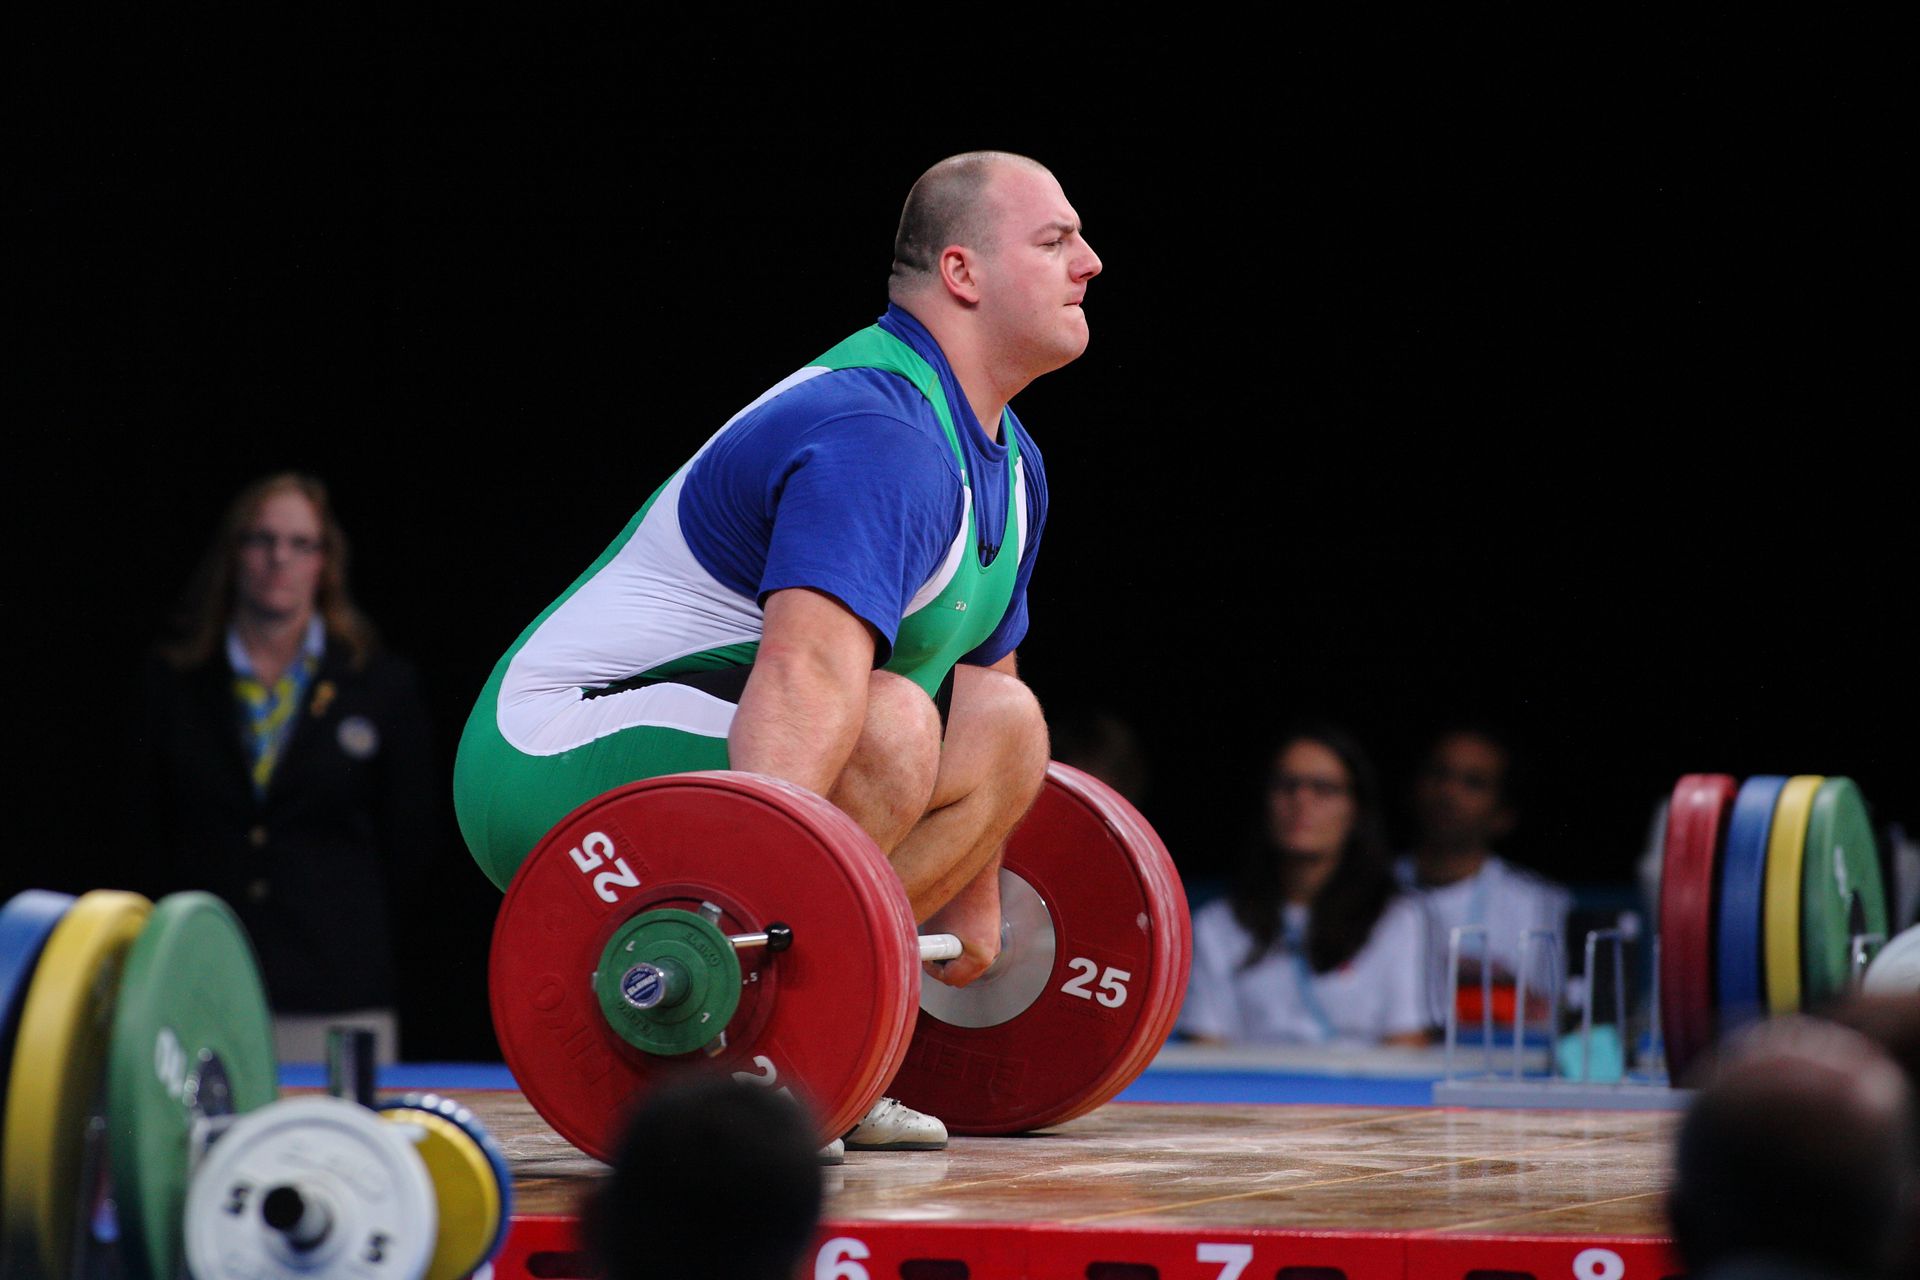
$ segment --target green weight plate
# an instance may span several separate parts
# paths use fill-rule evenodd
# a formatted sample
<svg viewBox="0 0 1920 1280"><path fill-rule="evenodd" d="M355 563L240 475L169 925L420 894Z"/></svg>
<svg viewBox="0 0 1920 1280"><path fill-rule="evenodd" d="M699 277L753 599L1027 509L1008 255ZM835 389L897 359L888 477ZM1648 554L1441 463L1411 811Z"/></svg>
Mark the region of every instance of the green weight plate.
<svg viewBox="0 0 1920 1280"><path fill-rule="evenodd" d="M1829 777L1814 795L1807 828L1802 885L1802 945L1803 1003L1809 1009L1847 994L1851 977L1851 940L1855 931L1888 937L1888 914L1875 837L1866 804L1857 786L1849 778Z"/></svg>
<svg viewBox="0 0 1920 1280"><path fill-rule="evenodd" d="M108 1103L111 1126L109 1153L130 1280L171 1280L178 1272L190 1168L190 1131L196 1117L250 1112L276 1099L277 1081L270 1012L250 941L233 911L211 894L189 892L161 899L128 955L109 1048Z"/></svg>
<svg viewBox="0 0 1920 1280"><path fill-rule="evenodd" d="M739 1006L742 971L727 935L699 914L673 908L641 912L618 927L604 946L593 980L601 1009L614 1031L630 1044L652 1054L677 1055L703 1048L726 1027Z"/></svg>

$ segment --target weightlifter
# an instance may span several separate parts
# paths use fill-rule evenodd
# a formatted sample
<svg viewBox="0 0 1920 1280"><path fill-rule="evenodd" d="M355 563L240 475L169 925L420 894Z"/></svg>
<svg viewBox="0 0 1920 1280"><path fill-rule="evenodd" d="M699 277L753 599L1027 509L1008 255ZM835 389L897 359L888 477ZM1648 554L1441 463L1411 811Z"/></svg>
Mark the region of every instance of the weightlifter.
<svg viewBox="0 0 1920 1280"><path fill-rule="evenodd" d="M547 830L578 805L628 781L680 771L728 768L774 775L826 796L871 834L904 884L917 921L961 938L965 950L939 976L959 987L981 974L999 951L998 865L1003 842L1042 788L1050 748L1041 709L1017 674L1016 648L1028 628L1026 592L1047 513L1042 457L1007 402L1034 379L1079 357L1089 341L1082 300L1101 266L1057 180L1036 161L1009 153L973 152L940 161L911 188L896 237L886 313L740 410L651 497L596 562L529 626L496 666L466 726L455 768L455 800L462 833L479 864L502 889ZM883 1098L844 1140L853 1149L939 1148L947 1139L941 1122Z"/></svg>

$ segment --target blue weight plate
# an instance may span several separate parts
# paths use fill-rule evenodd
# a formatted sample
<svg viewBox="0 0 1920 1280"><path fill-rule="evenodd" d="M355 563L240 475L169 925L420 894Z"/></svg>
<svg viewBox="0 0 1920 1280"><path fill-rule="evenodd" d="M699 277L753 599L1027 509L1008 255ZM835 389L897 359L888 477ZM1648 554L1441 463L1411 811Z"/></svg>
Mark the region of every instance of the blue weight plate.
<svg viewBox="0 0 1920 1280"><path fill-rule="evenodd" d="M511 1222L513 1207L513 1179L503 1152L485 1126L470 1109L450 1098L431 1092L410 1092L399 1098L380 1102L376 1108L383 1111L403 1108L421 1110L443 1117L468 1134L484 1154L496 1177L500 1190L500 1209L499 1224L494 1238L483 1255L490 1260L497 1255Z"/></svg>
<svg viewBox="0 0 1920 1280"><path fill-rule="evenodd" d="M1716 998L1722 1034L1766 1015L1766 993L1764 975L1764 902L1768 843L1776 802L1787 780L1783 775L1761 775L1748 778L1738 793L1730 816L1721 871L1717 937Z"/></svg>
<svg viewBox="0 0 1920 1280"><path fill-rule="evenodd" d="M19 1020L36 963L47 939L75 899L68 895L39 890L27 890L16 895L0 908L0 1099L5 1097Z"/></svg>

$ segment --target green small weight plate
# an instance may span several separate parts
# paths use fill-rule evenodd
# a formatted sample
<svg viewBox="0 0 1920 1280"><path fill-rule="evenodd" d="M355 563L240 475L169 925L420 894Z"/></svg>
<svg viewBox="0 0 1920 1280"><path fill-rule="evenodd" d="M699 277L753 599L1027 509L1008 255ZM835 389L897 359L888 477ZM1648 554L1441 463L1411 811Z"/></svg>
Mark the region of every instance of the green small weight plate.
<svg viewBox="0 0 1920 1280"><path fill-rule="evenodd" d="M1821 784L1813 799L1807 827L1802 886L1802 942L1803 1004L1809 1009L1847 994L1851 978L1851 942L1854 932L1877 934L1884 940L1889 933L1886 897L1882 882L1876 841L1866 804L1857 786L1848 778L1832 777Z"/></svg>
<svg viewBox="0 0 1920 1280"><path fill-rule="evenodd" d="M278 1091L270 1011L250 942L234 912L210 893L188 892L162 898L128 954L109 1048L108 1113L112 1118L109 1153L130 1280L171 1280L178 1273L191 1160L190 1135L195 1117L247 1113L275 1100Z"/></svg>
<svg viewBox="0 0 1920 1280"><path fill-rule="evenodd" d="M617 928L604 947L593 981L602 1012L617 1035L650 1054L675 1055L699 1050L725 1028L739 1005L742 976L737 955L727 935L699 915L679 909L659 909L640 913Z"/></svg>

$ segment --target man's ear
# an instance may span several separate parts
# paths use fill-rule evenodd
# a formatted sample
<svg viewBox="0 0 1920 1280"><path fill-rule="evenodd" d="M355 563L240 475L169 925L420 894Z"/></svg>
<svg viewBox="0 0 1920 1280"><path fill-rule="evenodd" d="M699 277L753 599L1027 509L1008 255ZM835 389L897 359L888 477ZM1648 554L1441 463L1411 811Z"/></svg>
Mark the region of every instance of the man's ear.
<svg viewBox="0 0 1920 1280"><path fill-rule="evenodd" d="M980 298L980 285L977 276L978 259L972 250L960 245L950 245L942 251L938 264L940 280L947 292L957 300L970 305L979 303Z"/></svg>

